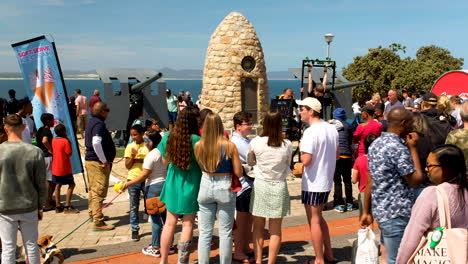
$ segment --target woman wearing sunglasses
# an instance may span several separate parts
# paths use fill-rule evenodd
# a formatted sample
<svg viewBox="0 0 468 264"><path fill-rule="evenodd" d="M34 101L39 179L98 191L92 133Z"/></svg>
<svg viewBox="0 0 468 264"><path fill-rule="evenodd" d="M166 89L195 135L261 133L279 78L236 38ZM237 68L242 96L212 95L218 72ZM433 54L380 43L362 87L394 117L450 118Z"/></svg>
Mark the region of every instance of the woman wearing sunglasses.
<svg viewBox="0 0 468 264"><path fill-rule="evenodd" d="M436 185L439 185L446 193L448 197L449 203L452 228L463 228L468 229L468 187L465 160L463 153L457 146L447 144L436 147L428 156L426 168L427 175L430 181ZM421 239L426 232L432 231L436 228L440 227L440 221L438 215L438 207L436 186L425 188L417 199L413 207L410 220L406 228L401 244L398 254L397 263L406 263L416 249Z"/></svg>

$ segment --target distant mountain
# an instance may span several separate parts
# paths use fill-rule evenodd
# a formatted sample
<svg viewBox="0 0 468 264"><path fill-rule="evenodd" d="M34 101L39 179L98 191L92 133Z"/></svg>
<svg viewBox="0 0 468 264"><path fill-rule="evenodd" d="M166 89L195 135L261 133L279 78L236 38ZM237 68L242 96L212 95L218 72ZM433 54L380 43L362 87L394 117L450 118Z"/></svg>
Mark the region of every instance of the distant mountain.
<svg viewBox="0 0 468 264"><path fill-rule="evenodd" d="M164 78L177 79L203 79L203 70L186 69L176 70L171 68L165 67L157 70L162 73ZM288 79L292 79L295 77L288 71L272 71L267 73L267 77L272 80L277 79L281 80ZM66 70L62 73L68 78L73 78L73 76L82 76L92 74L97 74L95 70L82 71L80 70ZM3 72L5 73L0 73L0 78L22 78L21 73Z"/></svg>
<svg viewBox="0 0 468 264"><path fill-rule="evenodd" d="M5 73L0 73L0 78L22 78L22 77L21 73L15 73L7 72L3 72Z"/></svg>
<svg viewBox="0 0 468 264"><path fill-rule="evenodd" d="M201 70L197 70L187 69L177 70L170 68L164 67L166 68L159 69L158 71L162 73L164 78L183 79L202 79L203 77L203 71ZM292 73L288 71L270 71L272 72L267 72L268 79L277 79L281 80L288 79L294 79L294 77Z"/></svg>
<svg viewBox="0 0 468 264"><path fill-rule="evenodd" d="M159 69L158 71L162 73L164 78L183 79L202 79L203 74L203 70L195 70L187 69L177 70L165 67L166 68Z"/></svg>
<svg viewBox="0 0 468 264"><path fill-rule="evenodd" d="M271 72L267 72L267 75L268 79L272 80L276 79L277 80L294 79L294 76L291 72L287 71L269 71Z"/></svg>

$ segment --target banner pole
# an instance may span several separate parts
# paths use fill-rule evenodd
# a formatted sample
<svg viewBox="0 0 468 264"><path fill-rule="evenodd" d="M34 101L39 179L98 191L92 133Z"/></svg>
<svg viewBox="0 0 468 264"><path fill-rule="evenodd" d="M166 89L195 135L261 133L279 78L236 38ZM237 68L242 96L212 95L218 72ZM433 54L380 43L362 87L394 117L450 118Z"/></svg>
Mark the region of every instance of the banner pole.
<svg viewBox="0 0 468 264"><path fill-rule="evenodd" d="M68 107L69 96L68 98L68 93L66 87L62 70L58 55L56 48L55 41L51 41L54 52L55 57L60 75L64 90L64 94L66 98L67 105ZM85 189L86 193L88 193L88 189L85 175L84 174L83 164L81 158L80 150L78 142L76 135L76 131L74 126L72 124L72 129L75 136L75 145L79 155L80 155L79 162L80 160L81 172L82 176L83 174L83 180L85 185ZM73 120L69 110L67 106L67 110L69 117L70 115L70 120Z"/></svg>

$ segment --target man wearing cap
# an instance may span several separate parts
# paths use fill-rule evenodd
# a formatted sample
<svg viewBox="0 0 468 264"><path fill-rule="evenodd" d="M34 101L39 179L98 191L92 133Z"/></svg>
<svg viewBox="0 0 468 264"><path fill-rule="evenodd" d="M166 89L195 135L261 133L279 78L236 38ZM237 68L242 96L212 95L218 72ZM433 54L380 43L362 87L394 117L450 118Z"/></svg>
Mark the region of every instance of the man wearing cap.
<svg viewBox="0 0 468 264"><path fill-rule="evenodd" d="M444 144L448 134L450 132L453 130L449 122L442 112L436 108L437 102L437 96L432 93L428 93L423 96L422 109L421 113L427 121L428 125L429 131L428 135L430 136L432 144L434 147L438 145Z"/></svg>
<svg viewBox="0 0 468 264"><path fill-rule="evenodd" d="M375 108L369 105L365 105L361 110L361 118L366 121L358 125L358 126L353 136L353 143L358 144L358 157L365 155L364 142L365 138L370 134L376 135L377 137L381 135L382 129L382 124L374 120Z"/></svg>
<svg viewBox="0 0 468 264"><path fill-rule="evenodd" d="M166 99L168 112L169 128L171 130L174 124L177 119L178 102L177 98L173 95L172 96L171 91L170 89L166 89Z"/></svg>
<svg viewBox="0 0 468 264"><path fill-rule="evenodd" d="M396 107L404 107L402 103L398 100L398 92L394 89L390 89L388 92L388 103L385 108L384 115L386 117L390 111L392 109Z"/></svg>
<svg viewBox="0 0 468 264"><path fill-rule="evenodd" d="M334 175L334 200L333 205L335 206L335 210L341 213L353 210L353 198L352 193L351 172L353 163L352 160L352 152L351 147L353 134L351 125L346 122L346 111L342 108L338 108L334 110L333 115L334 119L330 120L329 123L335 126L339 136L339 149L340 153L339 158L336 162L336 167ZM346 202L343 200L342 183L344 183Z"/></svg>
<svg viewBox="0 0 468 264"><path fill-rule="evenodd" d="M302 203L304 204L310 229L314 249L316 256L315 263L319 264L335 260L331 246L328 226L325 220L322 216L322 211L328 199L329 194L332 188L336 162L339 152L339 139L337 130L334 126L320 119L320 114L322 107L319 101L316 98L308 97L303 100L295 100L300 109L301 120L310 125L304 132L300 145L301 157L301 161L304 167L304 171L302 179Z"/></svg>

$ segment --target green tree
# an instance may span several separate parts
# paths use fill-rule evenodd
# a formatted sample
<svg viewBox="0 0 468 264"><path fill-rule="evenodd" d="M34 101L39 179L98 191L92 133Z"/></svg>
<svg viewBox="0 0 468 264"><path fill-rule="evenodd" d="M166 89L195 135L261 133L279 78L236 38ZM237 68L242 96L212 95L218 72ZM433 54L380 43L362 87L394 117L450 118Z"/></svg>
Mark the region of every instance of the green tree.
<svg viewBox="0 0 468 264"><path fill-rule="evenodd" d="M354 62L343 69L343 76L351 81L367 80L369 82L365 85L353 88L353 100L368 100L373 93L385 94L389 89L406 90L413 91L422 90L429 91L437 79L445 72L460 69L464 61L462 58L456 58L452 56L448 50L434 45L421 47L416 53L415 58L401 58L398 52L406 53L406 47L400 44L394 43L387 48L380 47L373 49L369 49L369 53L363 56L354 57Z"/></svg>

